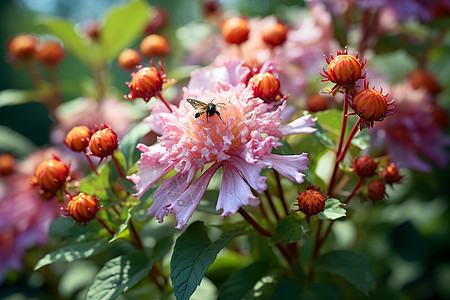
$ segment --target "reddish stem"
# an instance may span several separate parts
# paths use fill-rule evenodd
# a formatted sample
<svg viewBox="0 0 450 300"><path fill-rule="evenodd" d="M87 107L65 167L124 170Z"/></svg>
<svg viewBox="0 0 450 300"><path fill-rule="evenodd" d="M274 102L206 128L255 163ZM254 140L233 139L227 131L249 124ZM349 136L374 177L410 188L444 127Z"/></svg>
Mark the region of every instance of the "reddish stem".
<svg viewBox="0 0 450 300"><path fill-rule="evenodd" d="M144 248L140 237L134 226L134 225L131 219L130 219L129 223L129 227L134 237L137 244L138 249L143 250Z"/></svg>
<svg viewBox="0 0 450 300"><path fill-rule="evenodd" d="M117 170L118 170L120 177L124 178L125 176L125 175L122 170L117 160L114 155L112 155L112 159L115 165Z"/></svg>
<svg viewBox="0 0 450 300"><path fill-rule="evenodd" d="M281 219L274 205L271 195L267 189L265 192L265 194L268 200L268 202L278 222Z"/></svg>
<svg viewBox="0 0 450 300"><path fill-rule="evenodd" d="M166 100L163 97L161 93L158 93L156 96L164 103L170 112L171 114L173 111Z"/></svg>
<svg viewBox="0 0 450 300"><path fill-rule="evenodd" d="M344 101L343 114L343 118L341 132L339 143L336 154L338 157L341 151L345 134L347 118L348 105L348 101L346 96L346 92L344 92Z"/></svg>
<svg viewBox="0 0 450 300"><path fill-rule="evenodd" d="M279 195L279 197L282 203L286 216L289 215L289 211L287 206L283 191L279 174L275 169L273 169L275 176L276 181L277 183Z"/></svg>
<svg viewBox="0 0 450 300"><path fill-rule="evenodd" d="M97 215L96 218L107 230L112 236L113 234L114 236L115 232L111 230L107 224L100 218Z"/></svg>
<svg viewBox="0 0 450 300"><path fill-rule="evenodd" d="M95 166L92 162L89 156L89 154L88 156L85 150L84 153L87 159L89 164L90 164L92 170L94 171L96 175L100 175L99 174Z"/></svg>
<svg viewBox="0 0 450 300"><path fill-rule="evenodd" d="M274 235L259 225L253 217L251 217L241 206L238 211L246 221L256 229L260 234L268 237L272 237Z"/></svg>

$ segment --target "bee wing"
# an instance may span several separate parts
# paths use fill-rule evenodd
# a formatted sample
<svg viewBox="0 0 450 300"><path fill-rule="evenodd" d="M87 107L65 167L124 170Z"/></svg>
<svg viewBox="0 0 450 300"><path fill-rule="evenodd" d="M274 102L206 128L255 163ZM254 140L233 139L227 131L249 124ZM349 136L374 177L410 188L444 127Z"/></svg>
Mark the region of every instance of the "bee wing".
<svg viewBox="0 0 450 300"><path fill-rule="evenodd" d="M207 109L208 104L205 103L201 101L191 98L187 98L186 101L190 104L197 110Z"/></svg>

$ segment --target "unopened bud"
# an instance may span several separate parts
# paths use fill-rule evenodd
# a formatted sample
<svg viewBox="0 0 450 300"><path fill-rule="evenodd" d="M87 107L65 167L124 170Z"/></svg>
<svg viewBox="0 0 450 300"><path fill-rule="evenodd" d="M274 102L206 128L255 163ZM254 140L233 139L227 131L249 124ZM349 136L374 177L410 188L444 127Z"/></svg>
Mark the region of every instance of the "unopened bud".
<svg viewBox="0 0 450 300"><path fill-rule="evenodd" d="M77 223L86 224L90 221L95 218L97 212L100 208L98 205L98 199L94 195L94 197L84 193L81 193L76 196L74 196L68 204L66 211L69 214L65 216L71 216Z"/></svg>
<svg viewBox="0 0 450 300"><path fill-rule="evenodd" d="M76 152L80 152L86 149L86 148L89 144L89 140L92 135L92 131L86 126L78 126L74 127L67 133L65 143L71 150Z"/></svg>
<svg viewBox="0 0 450 300"><path fill-rule="evenodd" d="M227 43L232 44L240 44L244 42L248 39L250 30L248 26L248 22L245 18L237 17L233 17L226 20L222 25L221 29L223 38Z"/></svg>
<svg viewBox="0 0 450 300"><path fill-rule="evenodd" d="M118 145L118 139L116 133L110 128L108 127L101 130L96 131L91 137L89 143L89 148L93 155L103 158L108 156L112 154L117 149Z"/></svg>

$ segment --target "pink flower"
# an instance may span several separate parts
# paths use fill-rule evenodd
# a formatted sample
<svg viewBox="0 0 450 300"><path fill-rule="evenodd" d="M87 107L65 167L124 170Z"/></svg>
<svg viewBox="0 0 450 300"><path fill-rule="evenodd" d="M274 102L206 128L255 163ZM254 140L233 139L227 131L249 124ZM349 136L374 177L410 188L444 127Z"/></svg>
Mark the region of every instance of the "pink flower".
<svg viewBox="0 0 450 300"><path fill-rule="evenodd" d="M227 85L206 81L207 88L193 84L185 90L185 95L197 95L198 100L208 103L214 99L215 104L221 103L224 108L216 108L225 123L224 125L217 115L210 116L208 123L205 115L195 118L196 110L185 100L181 101L179 107L174 109L172 114L161 114L163 126L162 136L158 138L158 143L152 146L137 145L142 152L138 173L128 177L135 183L136 197L140 197L155 183L173 169L178 173L163 181L154 194L154 204L149 208L148 215L153 215L161 222L168 213L174 213L178 222L177 229L184 227L203 196L214 173L222 166L223 170L222 183L216 207L218 211L223 210L222 217L236 213L241 205L259 205L259 199L252 194L250 187L259 192L266 190L266 178L260 175L262 168L273 168L286 177L299 183L303 182L304 175L300 172L307 170L307 154L286 156L271 154L272 149L282 145L279 141L284 135L281 125L281 113L285 106L285 102L275 110L258 98L254 98L252 88L239 83L240 74L229 72L237 76L219 77L221 82L229 81ZM310 124L314 124L310 116L300 118L305 122L291 125L288 131L297 133L311 132ZM194 181L195 174L205 168L207 169Z"/></svg>
<svg viewBox="0 0 450 300"><path fill-rule="evenodd" d="M387 118L375 126L372 134L374 148L386 148L392 160L402 166L424 172L431 172L431 167L430 162L444 168L448 165L449 158L449 154L446 147L450 146L450 138L443 133L433 116L434 104L428 93L424 90L414 90L411 86L409 81L394 88L393 94L396 99L395 117Z"/></svg>

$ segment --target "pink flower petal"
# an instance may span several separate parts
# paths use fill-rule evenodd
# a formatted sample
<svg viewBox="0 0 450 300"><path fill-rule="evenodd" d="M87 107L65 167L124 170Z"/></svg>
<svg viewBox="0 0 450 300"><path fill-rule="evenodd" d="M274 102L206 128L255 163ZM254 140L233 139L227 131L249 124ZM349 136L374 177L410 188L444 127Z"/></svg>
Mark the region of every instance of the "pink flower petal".
<svg viewBox="0 0 450 300"><path fill-rule="evenodd" d="M305 174L299 172L308 170L308 156L306 152L300 155L283 155L269 154L264 156L263 160L268 166L273 168L285 177L298 183L303 183Z"/></svg>
<svg viewBox="0 0 450 300"><path fill-rule="evenodd" d="M267 178L260 175L261 170L266 167L265 165L260 162L257 162L251 165L241 158L236 156L232 156L227 160L243 175L245 179L251 187L255 190L260 193L266 190L267 188L266 182Z"/></svg>
<svg viewBox="0 0 450 300"><path fill-rule="evenodd" d="M153 146L149 147L140 143L137 148L142 151L141 158L139 162L139 169L137 173L126 177L135 183L134 189L137 191L134 195L135 197L139 198L157 181L166 174L172 169L173 169L173 165L160 164L159 160L164 154L166 152L165 148L157 144Z"/></svg>
<svg viewBox="0 0 450 300"><path fill-rule="evenodd" d="M312 118L311 115L307 115L299 118L285 125L281 125L279 129L284 135L299 134L303 133L307 134L315 132L317 129L311 127L315 125L317 118Z"/></svg>
<svg viewBox="0 0 450 300"><path fill-rule="evenodd" d="M250 205L255 206L259 205L259 198L254 196L251 191L249 186L244 180L235 167L227 162L223 164L223 176L218 201L216 207L217 212L218 210L223 209L222 217L225 217L230 214L234 214L237 212L241 205Z"/></svg>
<svg viewBox="0 0 450 300"><path fill-rule="evenodd" d="M206 171L188 188L178 197L170 204L165 208L169 212L174 213L176 217L178 224L175 228L181 230L185 226L192 215L198 204L202 198L211 179L214 174L218 168L220 164L215 163Z"/></svg>

